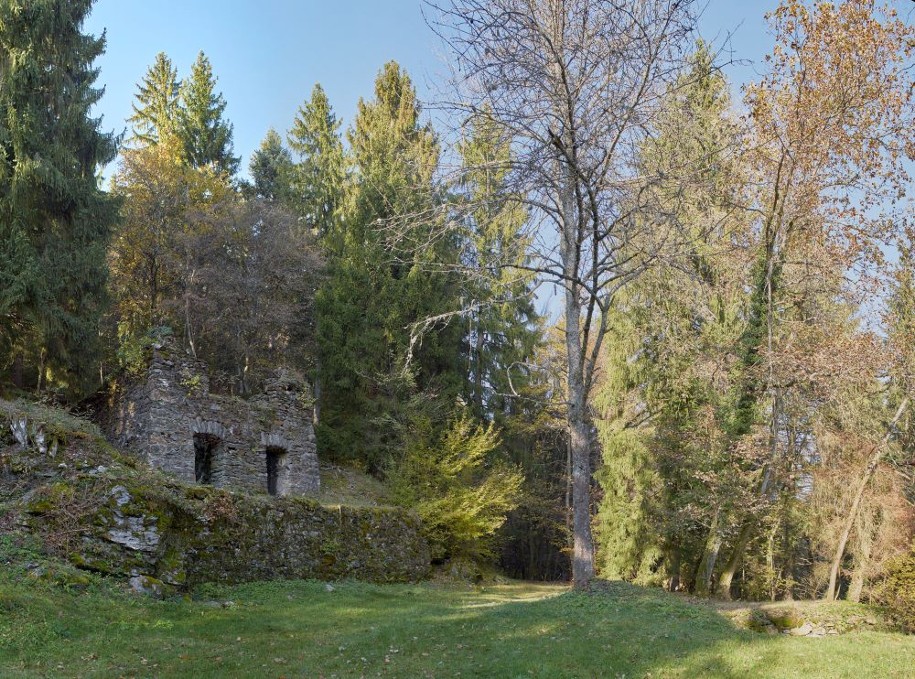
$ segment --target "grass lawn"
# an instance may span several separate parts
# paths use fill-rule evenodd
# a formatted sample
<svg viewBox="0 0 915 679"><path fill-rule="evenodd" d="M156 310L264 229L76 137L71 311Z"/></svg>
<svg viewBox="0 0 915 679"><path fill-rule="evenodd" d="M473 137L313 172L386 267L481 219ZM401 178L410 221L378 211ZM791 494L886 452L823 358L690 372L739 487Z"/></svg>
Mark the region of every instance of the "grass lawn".
<svg viewBox="0 0 915 679"><path fill-rule="evenodd" d="M574 593L562 587L521 583L475 589L431 585L378 586L355 583L280 582L204 589L189 598L160 601L124 594L98 582L79 594L8 573L0 575L0 677L469 677L915 677L915 638L897 634L865 632L815 639L772 636L739 630L708 606L693 604L663 593L616 583L591 596Z"/></svg>

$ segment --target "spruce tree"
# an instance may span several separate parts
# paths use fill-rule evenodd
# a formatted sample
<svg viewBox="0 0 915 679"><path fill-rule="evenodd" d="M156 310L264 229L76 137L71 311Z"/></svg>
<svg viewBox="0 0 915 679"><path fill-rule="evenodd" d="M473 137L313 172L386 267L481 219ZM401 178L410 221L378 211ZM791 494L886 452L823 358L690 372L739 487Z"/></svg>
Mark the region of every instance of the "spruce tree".
<svg viewBox="0 0 915 679"><path fill-rule="evenodd" d="M340 125L320 84L315 84L310 100L304 103L299 109L287 138L291 149L298 155L299 160L293 173L293 201L298 211L305 221L321 235L325 235L331 231L334 221L339 218L343 198L345 167L343 148L339 133Z"/></svg>
<svg viewBox="0 0 915 679"><path fill-rule="evenodd" d="M92 0L1 0L0 5L0 61L4 75L0 84L0 317L0 371L9 367L13 361L27 364L40 389L51 374L57 386L78 389L93 372L97 355L99 318L105 306L105 252L110 230L117 219L117 202L98 188L97 168L115 158L117 137L100 129L100 119L90 116L103 91L94 85L98 74L92 63L104 51L105 39L83 33L82 25L92 6Z"/></svg>
<svg viewBox="0 0 915 679"><path fill-rule="evenodd" d="M459 308L457 280L443 271L454 270L457 253L453 241L432 239L433 178L438 162L438 143L430 128L420 123L420 109L411 80L393 61L377 77L374 101L360 101L356 121L349 133L354 168L344 217L323 238L328 274L316 298L318 339L323 383L321 421L318 433L324 450L333 456L355 456L373 470L381 470L404 446L403 433L409 423L411 398L419 393L434 394L453 403L461 386L460 331L455 325L437 325L419 341L411 330L425 319Z"/></svg>
<svg viewBox="0 0 915 679"><path fill-rule="evenodd" d="M741 186L743 167L728 151L736 146L736 127L729 116L728 83L715 67L708 46L701 42L690 60L690 67L667 92L665 112L656 122L656 134L639 151L647 172L689 180L689 191L661 182L653 190L657 203L675 211L689 255L667 259L678 266L656 266L618 295L614 308L603 317L608 329L594 403L598 410L596 425L604 462L596 476L604 491L594 523L598 541L597 564L603 576L658 584L665 579L675 588L682 574L713 571L731 504L742 502L736 465L728 462L729 444L744 433L728 430L740 401L733 387L740 383L741 362L732 360L747 329L747 271L734 244L742 238L748 224L732 211L735 187ZM696 591L708 593L709 578L704 575L696 581Z"/></svg>
<svg viewBox="0 0 915 679"><path fill-rule="evenodd" d="M209 59L200 51L188 78L181 83L178 135L183 145L186 163L195 168L210 166L231 176L237 171L240 159L233 155L233 125L222 118L227 104L222 94L215 91L216 81Z"/></svg>
<svg viewBox="0 0 915 679"><path fill-rule="evenodd" d="M138 86L136 100L132 105L134 113L128 120L132 125L133 139L143 145L151 145L159 142L163 134L175 133L179 106L179 92L180 85L177 75L177 70L164 52L160 52Z"/></svg>
<svg viewBox="0 0 915 679"><path fill-rule="evenodd" d="M523 388L528 375L517 366L527 364L536 349L540 336L539 319L533 307L534 276L524 268L530 265L528 239L524 231L527 220L527 210L508 184L508 174L511 162L510 141L489 115L481 115L470 122L467 139L458 146L464 168L462 182L468 207L467 266L470 273L465 282L463 297L470 301L471 311L468 333L466 338L469 372L467 383L468 398L478 417L489 419L511 409L509 394Z"/></svg>
<svg viewBox="0 0 915 679"><path fill-rule="evenodd" d="M272 127L267 133L259 148L254 153L249 164L249 170L253 183L253 187L255 195L266 200L284 202L289 199L291 192L290 184L292 177L293 165L290 153L283 145L281 137Z"/></svg>

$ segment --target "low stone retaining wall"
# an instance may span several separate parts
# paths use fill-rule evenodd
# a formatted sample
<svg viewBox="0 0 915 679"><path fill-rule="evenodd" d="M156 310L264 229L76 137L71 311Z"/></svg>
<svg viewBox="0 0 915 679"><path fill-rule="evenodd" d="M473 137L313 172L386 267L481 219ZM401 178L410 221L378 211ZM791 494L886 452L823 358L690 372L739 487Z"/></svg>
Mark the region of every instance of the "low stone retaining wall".
<svg viewBox="0 0 915 679"><path fill-rule="evenodd" d="M182 587L208 582L235 583L256 580L306 578L329 579L352 578L376 582L414 581L427 576L430 561L428 547L420 535L418 518L400 508L331 508L303 498L274 498L241 495L213 488L170 486L150 487L123 479L104 479L89 475L40 487L25 504L23 525L55 542L55 533L77 530L78 540L70 540L64 556L76 566L111 575L159 581L169 586ZM69 501L79 506L76 512L65 511Z"/></svg>

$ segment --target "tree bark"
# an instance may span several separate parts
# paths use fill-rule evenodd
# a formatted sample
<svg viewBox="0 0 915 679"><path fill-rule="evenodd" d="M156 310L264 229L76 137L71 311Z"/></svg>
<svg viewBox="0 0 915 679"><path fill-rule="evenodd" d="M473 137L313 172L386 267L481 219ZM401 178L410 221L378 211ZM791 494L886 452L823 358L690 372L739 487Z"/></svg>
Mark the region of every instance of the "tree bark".
<svg viewBox="0 0 915 679"><path fill-rule="evenodd" d="M591 471L591 439L587 414L587 402L583 378L579 329L581 310L575 292L566 290L566 338L569 371L568 380L568 418L570 441L572 500L573 546L572 565L573 585L577 588L587 588L594 575L594 550L591 526L590 495Z"/></svg>
<svg viewBox="0 0 915 679"><path fill-rule="evenodd" d="M716 508L710 527L703 554L697 569L695 591L697 595L706 597L712 595L712 580L721 545L721 537L719 531L720 508Z"/></svg>
<svg viewBox="0 0 915 679"><path fill-rule="evenodd" d="M845 521L838 545L831 564L829 582L823 599L829 601L836 599L838 576L848 539L857 517L866 488L880 463L883 456L884 448L891 438L893 429L901 418L910 401L907 395L900 404L883 438L873 449L867 466L862 475L852 504Z"/></svg>
<svg viewBox="0 0 915 679"><path fill-rule="evenodd" d="M734 544L730 557L726 563L719 577L717 592L720 597L726 599L731 599L731 593L730 592L733 579L747 545L752 535L753 526L750 521L745 521L737 538Z"/></svg>
<svg viewBox="0 0 915 679"><path fill-rule="evenodd" d="M855 566L852 577L847 596L848 601L856 603L860 602L864 587L865 579L865 575L869 565L871 553L872 534L869 530L859 531L858 547L855 554Z"/></svg>
<svg viewBox="0 0 915 679"><path fill-rule="evenodd" d="M680 586L681 551L679 545L672 547L669 557L669 565L668 570L669 576L667 589L671 592L675 592L679 590Z"/></svg>

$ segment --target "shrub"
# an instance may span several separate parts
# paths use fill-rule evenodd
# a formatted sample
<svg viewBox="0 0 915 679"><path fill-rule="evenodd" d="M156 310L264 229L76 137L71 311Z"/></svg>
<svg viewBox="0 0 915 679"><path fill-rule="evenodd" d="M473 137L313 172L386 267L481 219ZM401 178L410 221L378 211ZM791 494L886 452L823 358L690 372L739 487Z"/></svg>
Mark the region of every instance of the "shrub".
<svg viewBox="0 0 915 679"><path fill-rule="evenodd" d="M391 471L389 478L393 501L415 510L422 520L424 534L429 543L433 562L455 558L483 559L492 557L492 543L495 532L504 522L508 513L518 505L523 478L517 470L505 464L493 461L493 454L500 444L498 433L492 424L487 427L477 426L466 414L452 421L441 435L433 435L428 425L420 428L418 435L409 446L403 458Z"/></svg>
<svg viewBox="0 0 915 679"><path fill-rule="evenodd" d="M872 601L885 607L896 622L907 632L915 632L915 545L908 553L892 559L887 565L883 580L874 589L872 596Z"/></svg>

